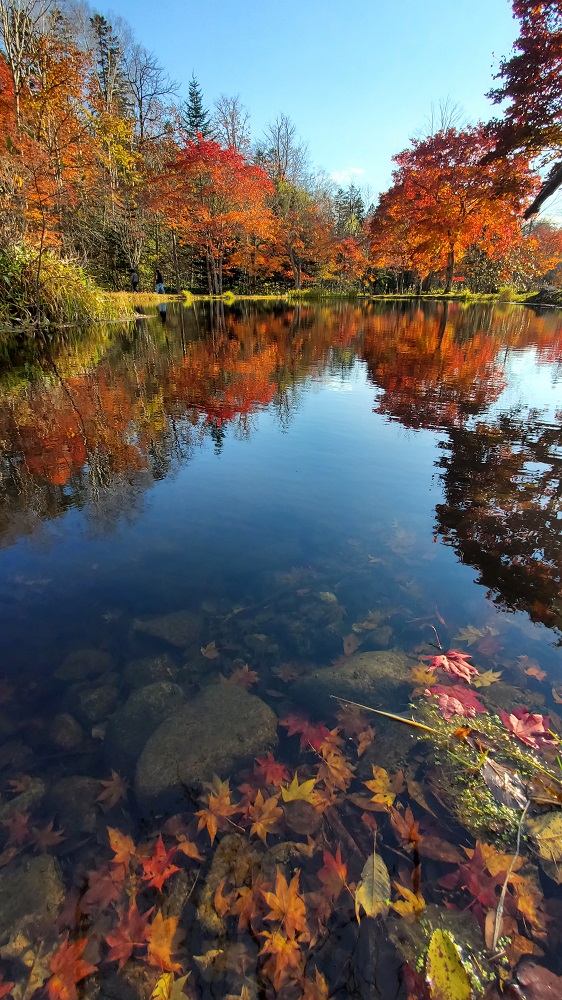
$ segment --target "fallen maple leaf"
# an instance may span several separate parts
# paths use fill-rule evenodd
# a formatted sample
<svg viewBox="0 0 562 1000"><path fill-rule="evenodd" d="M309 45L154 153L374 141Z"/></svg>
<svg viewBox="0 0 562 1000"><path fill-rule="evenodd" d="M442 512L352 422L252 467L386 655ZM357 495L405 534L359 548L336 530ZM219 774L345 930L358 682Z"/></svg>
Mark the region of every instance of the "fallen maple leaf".
<svg viewBox="0 0 562 1000"><path fill-rule="evenodd" d="M110 948L106 961L117 961L119 971L133 954L134 948L146 945L146 930L149 918L153 911L154 907L142 915L138 910L135 899L133 899L128 910L120 912L119 922L115 930L106 936L106 941Z"/></svg>
<svg viewBox="0 0 562 1000"><path fill-rule="evenodd" d="M283 810L278 804L279 800L279 796L272 796L264 800L261 790L258 790L254 803L248 807L247 814L252 823L250 830L250 835L256 834L265 844L267 835L277 832L277 822L283 814Z"/></svg>
<svg viewBox="0 0 562 1000"><path fill-rule="evenodd" d="M538 749L545 745L555 746L559 741L549 733L550 723L550 717L531 712L526 708L520 706L511 713L500 710L500 716L507 729L528 746Z"/></svg>
<svg viewBox="0 0 562 1000"><path fill-rule="evenodd" d="M454 649L452 649L444 653L432 656L424 656L421 658L429 660L429 670L433 671L437 669L441 669L452 676L456 676L470 684L473 676L478 674L478 670L470 663L468 662L471 658L470 654L466 654Z"/></svg>
<svg viewBox="0 0 562 1000"><path fill-rule="evenodd" d="M329 989L325 977L315 968L315 979L306 978L301 981L302 993L301 1000L329 1000Z"/></svg>
<svg viewBox="0 0 562 1000"><path fill-rule="evenodd" d="M289 884L280 867L277 866L275 886L275 892L263 891L263 896L270 909L269 913L264 915L264 920L280 922L288 939L293 939L306 928L306 909L303 897L299 891L299 873L295 874Z"/></svg>
<svg viewBox="0 0 562 1000"><path fill-rule="evenodd" d="M264 963L263 970L271 981L275 991L279 992L288 979L293 979L301 974L304 960L298 941L287 936L277 929L271 932L265 931L261 932L264 942L259 954L269 956Z"/></svg>
<svg viewBox="0 0 562 1000"><path fill-rule="evenodd" d="M98 970L96 966L83 960L82 955L88 943L88 938L79 939L69 943L67 934L50 961L50 968L52 975L47 984L47 989L50 1000L76 1000L77 996L76 984Z"/></svg>
<svg viewBox="0 0 562 1000"><path fill-rule="evenodd" d="M107 909L111 903L117 900L121 894L125 880L126 868L124 864L113 864L111 868L107 867L100 870L95 870L88 872L88 888L79 901L79 908L81 912L89 916L93 916Z"/></svg>
<svg viewBox="0 0 562 1000"><path fill-rule="evenodd" d="M475 687L480 688L487 687L499 681L502 675L502 671L494 671L490 669L479 674L473 678L473 683Z"/></svg>
<svg viewBox="0 0 562 1000"><path fill-rule="evenodd" d="M425 907L426 903L425 900L421 894L412 892L411 890L395 881L394 880L393 885L403 898L390 903L390 907L400 914L404 919L411 920L416 919Z"/></svg>
<svg viewBox="0 0 562 1000"><path fill-rule="evenodd" d="M160 911L146 930L146 936L148 940L148 960L150 964L169 972L181 972L181 965L173 961L172 952L179 946L180 940L177 931L179 918L175 917L164 919Z"/></svg>
<svg viewBox="0 0 562 1000"><path fill-rule="evenodd" d="M204 808L196 812L198 819L198 831L206 827L212 844L219 828L224 830L231 816L238 811L238 807L231 802L231 793L228 780L222 781L215 775L210 783L204 783L207 789L202 800L207 803Z"/></svg>
<svg viewBox="0 0 562 1000"><path fill-rule="evenodd" d="M143 870L142 879L147 881L149 886L153 886L159 890L161 889L165 881L175 872L179 870L177 866L171 863L171 859L176 849L175 847L167 851L160 834L155 846L154 852L149 858L140 858Z"/></svg>
<svg viewBox="0 0 562 1000"><path fill-rule="evenodd" d="M448 721L455 715L466 717L474 717L478 714L486 714L487 710L471 689L456 685L449 686L435 685L426 692L427 697L437 697L439 710L444 719Z"/></svg>
<svg viewBox="0 0 562 1000"><path fill-rule="evenodd" d="M36 847L40 850L45 851L49 848L60 844L65 839L64 830L53 830L54 819L48 825L43 828L32 827L33 837Z"/></svg>
<svg viewBox="0 0 562 1000"><path fill-rule="evenodd" d="M423 694L426 689L434 682L435 678L434 671L420 663L419 665L411 669L411 676L415 686L412 692L412 697L416 697Z"/></svg>
<svg viewBox="0 0 562 1000"><path fill-rule="evenodd" d="M283 801L287 802L297 800L303 800L315 805L315 794L313 790L316 783L316 778L306 780L299 784L296 772L289 786L281 788L281 794Z"/></svg>
<svg viewBox="0 0 562 1000"><path fill-rule="evenodd" d="M372 765L373 779L363 783L372 792L371 801L380 806L382 811L388 810L392 806L396 796L394 791L392 790L390 777L385 769L376 765Z"/></svg>
<svg viewBox="0 0 562 1000"><path fill-rule="evenodd" d="M300 749L305 750L310 746L317 751L325 740L330 737L330 730L322 723L312 724L304 715L296 714L292 714L279 721L280 726L286 727L289 736L299 734L300 736Z"/></svg>
<svg viewBox="0 0 562 1000"><path fill-rule="evenodd" d="M323 867L318 871L317 875L323 886L326 893L334 903L338 898L341 892L347 883L347 865L343 860L341 854L341 848L338 846L335 856L326 850L323 853Z"/></svg>
<svg viewBox="0 0 562 1000"><path fill-rule="evenodd" d="M547 672L541 669L538 665L533 665L524 671L529 676L533 677L540 681L544 680L547 676Z"/></svg>
<svg viewBox="0 0 562 1000"><path fill-rule="evenodd" d="M217 651L216 643L214 640L206 646L200 648L201 654L206 658L211 659L215 659L220 655L218 649Z"/></svg>
<svg viewBox="0 0 562 1000"><path fill-rule="evenodd" d="M15 982L4 982L0 975L0 998L4 997L10 994L15 985Z"/></svg>
<svg viewBox="0 0 562 1000"><path fill-rule="evenodd" d="M256 758L256 765L254 765L254 770L255 774L262 778L266 785L272 785L279 787L281 783L289 779L289 772L285 765L275 760L271 752L268 752L264 758Z"/></svg>
<svg viewBox="0 0 562 1000"><path fill-rule="evenodd" d="M259 681L259 674L255 671L249 669L247 665L235 670L227 677L221 674L219 679L221 684L228 684L237 685L247 690L252 686Z"/></svg>
<svg viewBox="0 0 562 1000"><path fill-rule="evenodd" d="M128 835L123 834L118 829L107 827L110 846L114 853L113 864L124 864L127 868L131 858L136 857L136 848L132 838Z"/></svg>
<svg viewBox="0 0 562 1000"><path fill-rule="evenodd" d="M101 803L103 810L108 810L118 804L118 802L127 798L128 783L116 772L112 769L110 779L106 780L99 780L102 787L102 791L95 801Z"/></svg>

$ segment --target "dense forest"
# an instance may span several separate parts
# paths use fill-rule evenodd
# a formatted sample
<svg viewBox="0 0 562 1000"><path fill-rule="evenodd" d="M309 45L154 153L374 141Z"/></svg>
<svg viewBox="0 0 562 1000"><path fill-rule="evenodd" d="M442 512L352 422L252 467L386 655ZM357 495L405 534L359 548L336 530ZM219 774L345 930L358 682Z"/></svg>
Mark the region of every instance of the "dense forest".
<svg viewBox="0 0 562 1000"><path fill-rule="evenodd" d="M261 135L252 135L249 112L239 95L222 94L210 108L194 75L184 96L153 53L137 43L129 26L69 0L0 0L0 243L5 299L15 295L13 274L26 273L28 298L44 272L60 258L80 266L88 278L107 290L129 289L131 270L140 274L140 290L153 291L156 269L162 272L168 291L263 293L317 287L330 291L353 290L371 293L466 289L472 292L522 291L562 282L562 228L535 213L559 182L562 141L562 13L560 0L535 7L525 0L513 0L521 31L510 58L502 60L490 98L504 107L503 118L468 126L449 102L442 103L426 130L396 155L391 187L376 200L353 184L344 190L311 164L306 145L287 113L276 113Z"/></svg>

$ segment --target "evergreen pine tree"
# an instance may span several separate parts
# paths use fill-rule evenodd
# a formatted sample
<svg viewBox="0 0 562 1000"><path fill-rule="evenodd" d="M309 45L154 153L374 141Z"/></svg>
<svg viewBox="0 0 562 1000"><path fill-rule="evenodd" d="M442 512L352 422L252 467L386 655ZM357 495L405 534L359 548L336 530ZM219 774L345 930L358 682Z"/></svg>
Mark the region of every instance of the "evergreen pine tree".
<svg viewBox="0 0 562 1000"><path fill-rule="evenodd" d="M192 74L189 86L189 95L187 101L184 102L181 112L181 125L186 136L190 141L199 133L205 138L213 138L209 110L204 108L202 91L194 74Z"/></svg>

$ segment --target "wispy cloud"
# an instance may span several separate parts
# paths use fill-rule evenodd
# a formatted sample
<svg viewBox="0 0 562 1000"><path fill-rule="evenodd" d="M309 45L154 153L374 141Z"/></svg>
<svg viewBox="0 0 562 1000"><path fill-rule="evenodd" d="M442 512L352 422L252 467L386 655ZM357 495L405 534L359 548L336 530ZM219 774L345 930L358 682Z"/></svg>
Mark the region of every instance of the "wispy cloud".
<svg viewBox="0 0 562 1000"><path fill-rule="evenodd" d="M341 170L332 172L330 176L332 180L341 185L345 185L349 184L354 180L362 176L365 172L363 168L355 167L351 167Z"/></svg>

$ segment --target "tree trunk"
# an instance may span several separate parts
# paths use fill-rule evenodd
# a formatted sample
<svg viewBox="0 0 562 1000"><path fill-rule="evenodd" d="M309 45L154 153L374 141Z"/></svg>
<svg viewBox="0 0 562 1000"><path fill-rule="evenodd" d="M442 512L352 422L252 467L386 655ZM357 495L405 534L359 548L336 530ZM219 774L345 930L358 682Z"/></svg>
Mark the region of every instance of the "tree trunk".
<svg viewBox="0 0 562 1000"><path fill-rule="evenodd" d="M446 273L446 281L445 292L450 293L452 289L454 273L455 259L455 254L454 247L451 247L448 256L447 266Z"/></svg>

